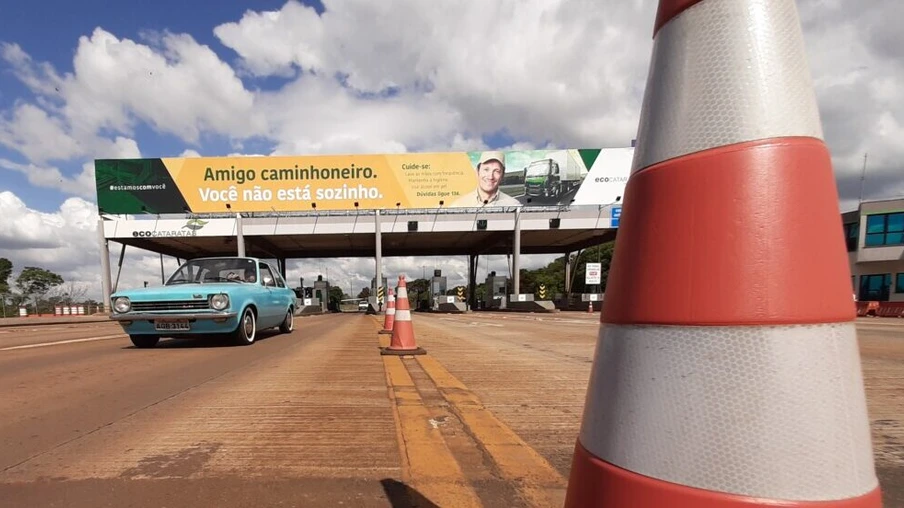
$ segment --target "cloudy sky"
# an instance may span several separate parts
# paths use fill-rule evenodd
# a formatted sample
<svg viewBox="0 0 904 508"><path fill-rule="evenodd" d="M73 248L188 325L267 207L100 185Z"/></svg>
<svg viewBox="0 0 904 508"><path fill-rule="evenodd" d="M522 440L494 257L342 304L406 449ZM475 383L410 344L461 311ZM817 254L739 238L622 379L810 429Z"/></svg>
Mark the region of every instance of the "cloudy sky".
<svg viewBox="0 0 904 508"><path fill-rule="evenodd" d="M655 0L592 2L581 0L381 1L254 1L253 9L232 0L204 3L167 0L141 3L51 2L6 2L0 22L0 216L0 257L10 258L17 267L36 265L52 269L68 280L85 282L100 294L93 159L111 157L158 157L188 155L357 153L525 147L623 147L635 136L650 54ZM904 34L896 24L904 15L901 0L802 0L798 1L827 141L833 155L843 210L856 205L864 153L869 153L864 199L904 195ZM289 280L328 271L333 282L357 292L373 277L372 259L333 259L290 264ZM159 280L159 258L147 252L128 250L121 288ZM466 260L386 259L389 274L410 266L444 269L452 284L464 283ZM481 261L479 277L489 270L507 271L504 255ZM530 257L523 261L528 269L547 262L549 257ZM114 269L119 245L112 243Z"/></svg>

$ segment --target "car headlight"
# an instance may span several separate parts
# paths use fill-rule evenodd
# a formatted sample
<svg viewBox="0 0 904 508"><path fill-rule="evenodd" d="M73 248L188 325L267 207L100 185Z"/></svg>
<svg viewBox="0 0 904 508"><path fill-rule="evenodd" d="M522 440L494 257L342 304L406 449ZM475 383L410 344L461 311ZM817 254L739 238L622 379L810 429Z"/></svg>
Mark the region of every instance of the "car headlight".
<svg viewBox="0 0 904 508"><path fill-rule="evenodd" d="M116 312L121 313L125 313L130 311L131 305L129 298L125 297L117 297L114 302L114 308Z"/></svg>
<svg viewBox="0 0 904 508"><path fill-rule="evenodd" d="M211 307L215 310L222 310L226 309L229 305L229 299L228 295L224 294L216 294L210 297L210 303Z"/></svg>

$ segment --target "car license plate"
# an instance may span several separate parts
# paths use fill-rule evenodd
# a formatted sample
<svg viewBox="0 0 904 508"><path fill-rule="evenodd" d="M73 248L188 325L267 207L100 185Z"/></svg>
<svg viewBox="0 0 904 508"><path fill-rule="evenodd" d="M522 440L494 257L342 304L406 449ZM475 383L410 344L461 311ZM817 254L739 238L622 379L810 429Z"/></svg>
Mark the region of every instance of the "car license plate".
<svg viewBox="0 0 904 508"><path fill-rule="evenodd" d="M186 331L190 330L190 326L188 320L182 320L178 321L155 321L155 329L159 331Z"/></svg>

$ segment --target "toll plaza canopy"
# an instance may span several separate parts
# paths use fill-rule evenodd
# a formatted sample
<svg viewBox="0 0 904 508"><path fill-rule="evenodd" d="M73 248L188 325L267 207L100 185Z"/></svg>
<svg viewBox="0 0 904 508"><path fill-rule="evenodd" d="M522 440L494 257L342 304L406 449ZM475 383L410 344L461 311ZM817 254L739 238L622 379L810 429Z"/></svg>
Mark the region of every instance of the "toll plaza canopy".
<svg viewBox="0 0 904 508"><path fill-rule="evenodd" d="M512 254L566 253L614 238L622 197L631 167L633 148L249 157L106 159L95 161L98 203L104 239L180 258L235 254L241 241L247 255L271 258L354 257L389 256Z"/></svg>

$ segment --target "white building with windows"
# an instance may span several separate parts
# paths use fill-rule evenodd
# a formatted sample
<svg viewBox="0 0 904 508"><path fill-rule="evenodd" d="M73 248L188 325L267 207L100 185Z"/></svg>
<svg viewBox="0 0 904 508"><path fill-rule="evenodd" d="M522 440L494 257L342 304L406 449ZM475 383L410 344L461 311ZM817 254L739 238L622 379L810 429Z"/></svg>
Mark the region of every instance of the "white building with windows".
<svg viewBox="0 0 904 508"><path fill-rule="evenodd" d="M854 290L859 301L879 301L904 302L904 198L887 200L865 201L860 204L859 209L842 214Z"/></svg>

